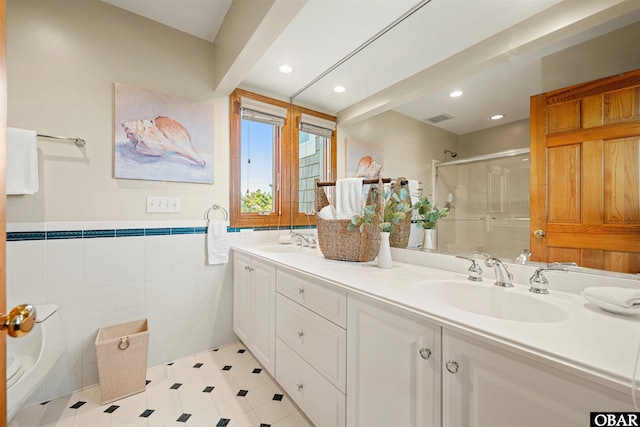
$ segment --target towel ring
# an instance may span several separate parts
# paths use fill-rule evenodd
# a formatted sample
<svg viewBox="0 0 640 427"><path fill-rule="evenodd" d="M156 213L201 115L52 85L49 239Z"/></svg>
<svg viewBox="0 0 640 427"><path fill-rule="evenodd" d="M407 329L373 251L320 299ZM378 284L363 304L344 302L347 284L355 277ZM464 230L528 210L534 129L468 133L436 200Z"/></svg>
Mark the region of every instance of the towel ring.
<svg viewBox="0 0 640 427"><path fill-rule="evenodd" d="M223 221L227 221L229 217L228 214L227 210L219 205L215 204L205 211L204 217L207 223L211 222L210 214L215 211L221 211L223 215Z"/></svg>

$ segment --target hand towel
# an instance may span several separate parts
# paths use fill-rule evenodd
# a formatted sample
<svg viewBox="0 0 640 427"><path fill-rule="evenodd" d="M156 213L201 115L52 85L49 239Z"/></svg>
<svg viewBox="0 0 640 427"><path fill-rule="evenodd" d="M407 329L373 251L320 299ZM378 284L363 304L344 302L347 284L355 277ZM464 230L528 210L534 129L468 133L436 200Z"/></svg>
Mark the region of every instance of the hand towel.
<svg viewBox="0 0 640 427"><path fill-rule="evenodd" d="M35 194L38 190L38 166L37 143L37 136L36 131L13 128L7 128L6 155L6 190L8 195L29 194Z"/></svg>
<svg viewBox="0 0 640 427"><path fill-rule="evenodd" d="M584 295L590 298L596 299L602 302L628 308L636 307L640 307L640 289L616 287L588 287L583 290Z"/></svg>
<svg viewBox="0 0 640 427"><path fill-rule="evenodd" d="M360 215L363 209L362 188L363 178L345 178L336 181L336 201L335 206L337 214L337 219L349 219L356 215Z"/></svg>
<svg viewBox="0 0 640 427"><path fill-rule="evenodd" d="M207 232L207 249L208 263L209 265L224 264L228 262L228 258L229 244L227 236L227 226L225 220L213 220L209 222Z"/></svg>

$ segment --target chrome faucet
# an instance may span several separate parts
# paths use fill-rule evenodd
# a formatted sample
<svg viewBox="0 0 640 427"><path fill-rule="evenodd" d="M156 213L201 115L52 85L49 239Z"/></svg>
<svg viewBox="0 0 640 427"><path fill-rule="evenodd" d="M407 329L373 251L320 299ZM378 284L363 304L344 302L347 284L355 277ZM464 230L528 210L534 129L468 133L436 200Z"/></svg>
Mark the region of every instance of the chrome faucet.
<svg viewBox="0 0 640 427"><path fill-rule="evenodd" d="M534 273L529 280L530 286L531 284L529 291L533 293L540 294L549 294L548 287L549 283L547 279L542 272L547 271L561 271L566 273L570 270L565 266L577 266L577 263L551 263L544 267L537 268Z"/></svg>
<svg viewBox="0 0 640 427"><path fill-rule="evenodd" d="M311 234L307 234L292 232L292 236L296 236L296 241L298 246L310 247L311 248L316 248L317 244L316 238L315 235Z"/></svg>
<svg viewBox="0 0 640 427"><path fill-rule="evenodd" d="M488 267L493 267L494 269L496 280L495 285L503 287L513 287L513 275L508 271L507 267L500 259L493 257L489 255L485 260L485 265Z"/></svg>
<svg viewBox="0 0 640 427"><path fill-rule="evenodd" d="M481 268L476 259L464 256L457 255L457 258L465 259L471 262L471 266L467 269L468 275L468 280L472 281L476 281L478 282L483 280L482 275L483 273Z"/></svg>
<svg viewBox="0 0 640 427"><path fill-rule="evenodd" d="M515 261L516 264L526 264L529 260L530 255L531 257L531 253L529 249L522 249L519 254Z"/></svg>

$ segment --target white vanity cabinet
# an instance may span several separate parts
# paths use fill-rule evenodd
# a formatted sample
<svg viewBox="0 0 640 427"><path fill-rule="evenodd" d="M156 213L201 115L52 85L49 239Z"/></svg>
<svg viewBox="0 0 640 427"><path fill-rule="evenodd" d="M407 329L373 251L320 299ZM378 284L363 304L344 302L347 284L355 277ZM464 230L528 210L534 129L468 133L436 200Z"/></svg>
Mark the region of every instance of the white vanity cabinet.
<svg viewBox="0 0 640 427"><path fill-rule="evenodd" d="M235 251L233 265L233 330L257 359L270 374L274 375L275 369L275 320L276 268L273 264L237 251Z"/></svg>
<svg viewBox="0 0 640 427"><path fill-rule="evenodd" d="M317 278L282 267L278 267L277 275L276 324L276 380L316 426L338 427L345 425L346 357L346 292Z"/></svg>
<svg viewBox="0 0 640 427"><path fill-rule="evenodd" d="M450 331L445 328L442 333L442 375L443 411L442 426L535 427L545 426L578 427L589 426L590 411L633 411L629 396L521 355L492 346L482 341Z"/></svg>
<svg viewBox="0 0 640 427"><path fill-rule="evenodd" d="M408 312L396 309L389 305L350 295L348 302L347 391L347 426L440 426L440 327ZM453 426L457 424L443 424Z"/></svg>

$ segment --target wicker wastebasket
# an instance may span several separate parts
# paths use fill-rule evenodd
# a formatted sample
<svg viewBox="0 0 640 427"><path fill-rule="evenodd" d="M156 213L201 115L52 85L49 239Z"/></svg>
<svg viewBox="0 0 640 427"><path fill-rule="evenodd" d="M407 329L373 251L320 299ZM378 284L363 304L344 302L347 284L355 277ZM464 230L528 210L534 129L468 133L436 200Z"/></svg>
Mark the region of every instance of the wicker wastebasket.
<svg viewBox="0 0 640 427"><path fill-rule="evenodd" d="M101 392L103 405L128 396L144 391L146 387L146 378L149 336L148 323L146 319L100 328L95 342Z"/></svg>

